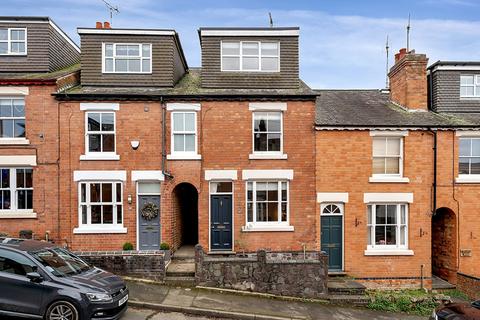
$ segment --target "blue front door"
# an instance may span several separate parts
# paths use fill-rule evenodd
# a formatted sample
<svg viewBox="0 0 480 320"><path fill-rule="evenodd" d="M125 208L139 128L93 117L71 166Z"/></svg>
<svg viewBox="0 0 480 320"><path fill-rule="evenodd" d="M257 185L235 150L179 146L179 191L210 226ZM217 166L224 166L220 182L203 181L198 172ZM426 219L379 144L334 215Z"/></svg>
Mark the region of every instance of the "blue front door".
<svg viewBox="0 0 480 320"><path fill-rule="evenodd" d="M160 250L160 195L139 195L138 198L138 220L139 242L139 250ZM146 206L152 208L158 208L158 214L154 218L150 219L146 219L142 214L142 209Z"/></svg>
<svg viewBox="0 0 480 320"><path fill-rule="evenodd" d="M342 238L343 228L343 222L342 224L343 217L340 215L335 216L331 215L329 216L321 216L321 250L326 252L328 255L328 260L329 270L335 271L339 271L343 270L342 256L343 244Z"/></svg>
<svg viewBox="0 0 480 320"><path fill-rule="evenodd" d="M211 195L211 250L224 251L232 251L232 195Z"/></svg>

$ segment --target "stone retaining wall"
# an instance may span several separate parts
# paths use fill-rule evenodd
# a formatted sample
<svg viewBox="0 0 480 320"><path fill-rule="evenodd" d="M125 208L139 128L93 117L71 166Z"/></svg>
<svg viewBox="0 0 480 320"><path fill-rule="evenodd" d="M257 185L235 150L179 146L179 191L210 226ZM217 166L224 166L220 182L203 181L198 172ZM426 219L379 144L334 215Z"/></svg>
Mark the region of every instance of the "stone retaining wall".
<svg viewBox="0 0 480 320"><path fill-rule="evenodd" d="M457 289L463 292L468 295L469 298L474 299L480 299L480 278L475 277L471 276L461 273L457 273Z"/></svg>
<svg viewBox="0 0 480 320"><path fill-rule="evenodd" d="M163 282L165 278L166 268L170 260L170 251L91 251L87 252L77 252L75 253L90 264L113 273L117 275L135 277Z"/></svg>
<svg viewBox="0 0 480 320"><path fill-rule="evenodd" d="M197 245L195 249L196 272L195 279L196 285L212 287L233 289L273 294L287 296L293 296L307 298L321 298L327 296L328 260L326 255L318 252L307 252L304 257L304 252L278 252L268 253L261 249L255 254L249 254L244 257L237 255L223 257L207 256L201 246Z"/></svg>

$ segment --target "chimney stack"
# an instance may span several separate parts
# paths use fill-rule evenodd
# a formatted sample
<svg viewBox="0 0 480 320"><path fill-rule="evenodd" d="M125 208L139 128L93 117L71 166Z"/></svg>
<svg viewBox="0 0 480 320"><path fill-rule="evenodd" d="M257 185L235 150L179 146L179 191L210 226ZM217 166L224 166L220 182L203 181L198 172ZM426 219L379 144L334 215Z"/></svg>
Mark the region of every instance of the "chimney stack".
<svg viewBox="0 0 480 320"><path fill-rule="evenodd" d="M102 22L97 21L96 24L96 29L102 29L103 27Z"/></svg>
<svg viewBox="0 0 480 320"><path fill-rule="evenodd" d="M110 22L104 22L103 27L105 29L111 29L111 27Z"/></svg>
<svg viewBox="0 0 480 320"><path fill-rule="evenodd" d="M414 49L409 52L403 47L395 56L395 64L390 70L389 75L388 73L390 84L390 99L394 102L409 109L416 110L421 110L428 111L428 106L427 99L428 95L427 90L427 69L428 59L425 54L416 54Z"/></svg>

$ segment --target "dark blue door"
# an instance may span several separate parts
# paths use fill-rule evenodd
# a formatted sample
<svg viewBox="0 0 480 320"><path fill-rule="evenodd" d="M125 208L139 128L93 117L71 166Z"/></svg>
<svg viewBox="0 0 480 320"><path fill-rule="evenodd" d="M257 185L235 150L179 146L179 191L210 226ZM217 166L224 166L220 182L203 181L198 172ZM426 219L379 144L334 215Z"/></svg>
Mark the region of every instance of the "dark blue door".
<svg viewBox="0 0 480 320"><path fill-rule="evenodd" d="M139 250L160 250L160 196L156 195L139 195L138 198L139 211L138 215L139 241ZM151 219L147 219L142 216L142 209L146 206L150 209L157 209L157 215Z"/></svg>
<svg viewBox="0 0 480 320"><path fill-rule="evenodd" d="M232 251L232 195L211 195L211 250Z"/></svg>
<svg viewBox="0 0 480 320"><path fill-rule="evenodd" d="M339 271L343 270L342 255L342 228L343 230L342 221L343 216L321 216L321 250L326 252L329 257L329 270L335 270Z"/></svg>

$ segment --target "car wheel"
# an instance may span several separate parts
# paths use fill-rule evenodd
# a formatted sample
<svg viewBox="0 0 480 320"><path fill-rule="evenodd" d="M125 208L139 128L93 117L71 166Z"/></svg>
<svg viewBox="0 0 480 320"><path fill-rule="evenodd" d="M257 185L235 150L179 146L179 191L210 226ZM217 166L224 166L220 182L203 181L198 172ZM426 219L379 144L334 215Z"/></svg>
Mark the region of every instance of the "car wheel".
<svg viewBox="0 0 480 320"><path fill-rule="evenodd" d="M52 304L48 309L46 313L45 320L78 320L79 318L78 312L74 305L69 302L65 301L59 301Z"/></svg>

